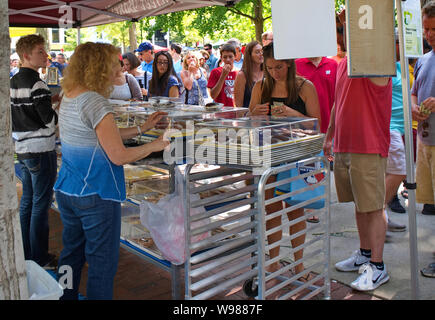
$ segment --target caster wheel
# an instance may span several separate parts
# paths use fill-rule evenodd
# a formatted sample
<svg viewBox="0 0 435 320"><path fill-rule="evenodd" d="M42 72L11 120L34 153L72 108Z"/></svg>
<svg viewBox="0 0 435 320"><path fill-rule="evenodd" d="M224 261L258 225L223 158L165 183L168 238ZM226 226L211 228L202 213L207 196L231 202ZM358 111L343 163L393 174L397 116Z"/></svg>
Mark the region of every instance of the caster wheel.
<svg viewBox="0 0 435 320"><path fill-rule="evenodd" d="M246 280L243 286L243 292L249 297L256 297L258 294L258 286L254 284L254 279Z"/></svg>

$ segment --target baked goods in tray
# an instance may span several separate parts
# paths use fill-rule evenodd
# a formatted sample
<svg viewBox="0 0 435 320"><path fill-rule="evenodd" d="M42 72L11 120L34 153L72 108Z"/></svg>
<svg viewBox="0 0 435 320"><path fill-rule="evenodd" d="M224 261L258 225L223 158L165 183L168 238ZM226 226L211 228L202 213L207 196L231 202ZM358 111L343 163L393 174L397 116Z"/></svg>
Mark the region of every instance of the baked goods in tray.
<svg viewBox="0 0 435 320"><path fill-rule="evenodd" d="M133 238L129 239L130 241L135 243L144 248L150 248L154 246L154 242L152 238L150 237L136 237L138 238Z"/></svg>

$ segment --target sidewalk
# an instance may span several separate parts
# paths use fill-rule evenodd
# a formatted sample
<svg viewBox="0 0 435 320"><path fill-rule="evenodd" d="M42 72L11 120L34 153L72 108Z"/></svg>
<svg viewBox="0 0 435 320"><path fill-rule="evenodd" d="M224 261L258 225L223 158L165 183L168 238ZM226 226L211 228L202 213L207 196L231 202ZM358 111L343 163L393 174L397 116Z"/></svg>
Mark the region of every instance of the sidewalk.
<svg viewBox="0 0 435 320"><path fill-rule="evenodd" d="M389 281L369 294L382 299L393 300L405 300L412 299L411 284L410 261L409 228L404 232L388 233L384 249L384 261L390 277ZM356 274L336 271L333 265L337 262L350 256L352 252L359 248L359 239L355 221L353 203L338 203L332 174L331 179L331 227L330 231L331 257L331 279L335 279L340 282L348 284L356 278ZM434 261L433 254L435 246L435 216L421 215L423 204L416 204L417 238L418 260L418 271L419 299L426 300L435 300L435 279L421 276L419 270ZM408 213L400 214L388 210L389 217L395 222L409 226ZM399 195L402 205L406 206L404 199Z"/></svg>
<svg viewBox="0 0 435 320"><path fill-rule="evenodd" d="M114 288L114 300L172 300L171 285L171 278L170 273L146 261L122 248L121 247L118 269L115 279ZM359 292L352 289L340 281L332 280L331 285L331 300L379 300L380 298L373 295ZM62 223L58 213L51 210L49 216L50 235L49 244L50 251L58 256L62 248ZM222 293L212 299L216 300L252 300L244 294L241 283L230 291ZM85 266L82 275L82 279L80 289L81 294L86 295L87 266ZM321 294L313 298L313 300L323 299ZM184 294L184 284L180 284L182 292Z"/></svg>
<svg viewBox="0 0 435 320"><path fill-rule="evenodd" d="M331 300L411 300L410 260L409 245L409 231L397 233L391 233L385 244L384 251L384 258L391 280L372 292L364 293L353 290L348 285L357 277L357 273L337 272L333 266L336 262L348 257L355 250L359 247L358 235L355 223L353 203L338 203L336 198L334 181L332 176L331 215L330 242L331 246L330 258L331 296ZM114 299L123 300L136 299L167 300L172 299L171 290L171 278L169 272L162 269L121 248L118 270L115 280ZM433 251L435 247L435 217L421 214L422 204L417 204L418 265L421 269L433 260ZM62 223L57 212L51 211L49 215L50 235L49 245L50 251L59 256L62 248ZM435 279L423 277L418 273L419 298L425 300L435 300ZM250 299L244 294L241 285L213 298L227 300L245 300ZM390 218L399 223L408 225L408 214L401 214L389 212ZM82 275L80 292L85 296L87 271L86 266ZM322 299L322 295L318 295L312 299ZM184 292L184 287L181 283L181 292ZM404 205L404 199L399 196Z"/></svg>

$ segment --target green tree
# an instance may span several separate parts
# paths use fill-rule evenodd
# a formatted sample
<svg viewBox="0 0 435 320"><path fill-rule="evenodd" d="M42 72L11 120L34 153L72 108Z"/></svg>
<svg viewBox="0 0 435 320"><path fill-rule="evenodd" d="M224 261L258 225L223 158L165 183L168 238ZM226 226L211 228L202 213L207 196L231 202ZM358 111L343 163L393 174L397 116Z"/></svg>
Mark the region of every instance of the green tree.
<svg viewBox="0 0 435 320"><path fill-rule="evenodd" d="M345 5L345 0L335 0L335 8L336 12L340 12Z"/></svg>
<svg viewBox="0 0 435 320"><path fill-rule="evenodd" d="M191 46L196 42L216 41L221 39L225 40L234 37L246 43L254 39L261 42L261 34L266 30L271 29L271 7L270 0L242 0L233 7L212 6L191 10L171 13L153 17L145 17L136 23L136 28L137 42L140 43L146 40L151 40L153 34L158 30L165 32L170 32L170 41ZM131 22L127 21L97 27L98 32L103 32L112 43L125 49L129 46L129 39L128 32ZM338 13L345 4L345 0L335 0L335 8Z"/></svg>
<svg viewBox="0 0 435 320"><path fill-rule="evenodd" d="M103 33L107 39L111 41L114 46L121 47L125 53L130 45L129 40L129 29L132 22L130 21L120 21L122 22L110 23L112 24L101 25L96 27L97 33L100 38Z"/></svg>

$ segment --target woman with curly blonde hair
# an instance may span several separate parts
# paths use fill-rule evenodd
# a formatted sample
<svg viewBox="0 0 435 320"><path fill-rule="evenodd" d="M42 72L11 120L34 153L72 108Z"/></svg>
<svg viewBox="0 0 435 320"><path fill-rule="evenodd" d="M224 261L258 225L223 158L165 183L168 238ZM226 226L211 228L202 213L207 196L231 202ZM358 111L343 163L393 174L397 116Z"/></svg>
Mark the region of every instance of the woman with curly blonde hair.
<svg viewBox="0 0 435 320"><path fill-rule="evenodd" d="M181 79L186 90L185 103L191 105L205 105L205 101L207 98L208 100L206 71L200 67L198 58L193 51L189 51L184 58L183 63L183 69L180 74Z"/></svg>
<svg viewBox="0 0 435 320"><path fill-rule="evenodd" d="M73 272L73 284L71 289L65 288L62 299L77 299L82 269L85 262L89 264L86 296L90 299L111 299L113 294L113 281L117 268L119 247L121 202L126 200L123 164L136 161L148 156L152 152L163 150L169 143L160 138L150 143L135 147L126 148L121 140L131 138L153 127L167 113L157 112L151 115L143 125L131 128L118 129L114 121L113 109L107 99L111 91L113 81L120 68L118 51L113 45L89 42L78 46L72 56L61 85L64 91L59 113L60 138L62 145L62 164L54 189L63 224L63 246L58 265L69 265Z"/></svg>

